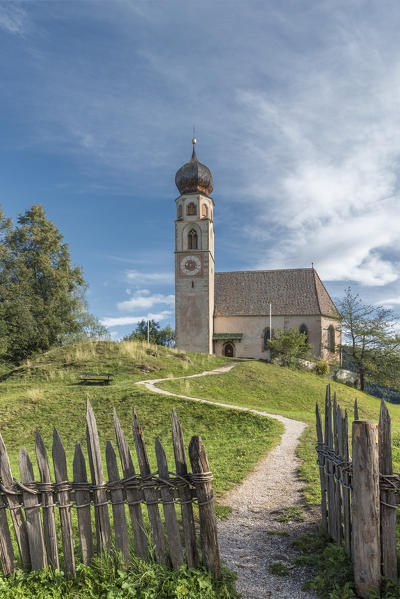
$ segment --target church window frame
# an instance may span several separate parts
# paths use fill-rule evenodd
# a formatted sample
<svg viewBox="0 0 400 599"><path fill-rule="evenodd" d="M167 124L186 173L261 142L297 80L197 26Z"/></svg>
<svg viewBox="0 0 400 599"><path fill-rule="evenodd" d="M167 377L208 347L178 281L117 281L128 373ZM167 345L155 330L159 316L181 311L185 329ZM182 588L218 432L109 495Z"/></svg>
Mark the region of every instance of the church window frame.
<svg viewBox="0 0 400 599"><path fill-rule="evenodd" d="M191 250L195 249L199 249L198 244L198 235L197 231L193 228L191 228L188 233L187 237L188 245L188 249Z"/></svg>
<svg viewBox="0 0 400 599"><path fill-rule="evenodd" d="M305 339L308 344L309 341L309 331L307 325L304 323L302 323L299 327L299 332L305 335Z"/></svg>
<svg viewBox="0 0 400 599"><path fill-rule="evenodd" d="M197 207L195 203L193 202L189 202L186 207L186 215L189 216L197 216Z"/></svg>
<svg viewBox="0 0 400 599"><path fill-rule="evenodd" d="M207 204L202 204L201 210L202 210L201 216L203 217L201 218L208 218L208 208Z"/></svg>
<svg viewBox="0 0 400 599"><path fill-rule="evenodd" d="M177 214L177 218L182 220L183 216L182 204L179 204L178 207Z"/></svg>
<svg viewBox="0 0 400 599"><path fill-rule="evenodd" d="M332 324L328 327L327 332L327 346L329 351L333 353L335 352L335 329L333 325Z"/></svg>

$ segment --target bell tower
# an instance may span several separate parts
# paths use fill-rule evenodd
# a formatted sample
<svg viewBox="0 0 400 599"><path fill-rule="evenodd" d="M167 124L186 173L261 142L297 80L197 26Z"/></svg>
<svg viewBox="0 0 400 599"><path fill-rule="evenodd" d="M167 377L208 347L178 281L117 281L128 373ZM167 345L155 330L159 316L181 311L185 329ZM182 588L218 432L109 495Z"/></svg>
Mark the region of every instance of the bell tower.
<svg viewBox="0 0 400 599"><path fill-rule="evenodd" d="M175 317L176 347L182 350L194 352L213 353L214 276L214 241L213 218L214 201L209 195L213 189L213 180L210 170L198 161L195 149L196 139L193 137L193 153L190 161L182 166L176 174L175 182L181 195L176 200L175 241Z"/></svg>

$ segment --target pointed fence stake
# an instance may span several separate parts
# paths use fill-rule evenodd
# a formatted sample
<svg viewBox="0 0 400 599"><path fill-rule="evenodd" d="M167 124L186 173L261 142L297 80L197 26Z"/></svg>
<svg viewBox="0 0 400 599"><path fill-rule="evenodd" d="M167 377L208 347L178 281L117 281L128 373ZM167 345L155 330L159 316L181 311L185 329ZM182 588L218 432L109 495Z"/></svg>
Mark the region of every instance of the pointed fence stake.
<svg viewBox="0 0 400 599"><path fill-rule="evenodd" d="M76 444L75 449L73 463L73 475L75 486L75 499L77 511L79 533L82 556L82 562L87 565L92 561L94 551L91 518L91 499L87 474L86 463L82 448L80 444Z"/></svg>
<svg viewBox="0 0 400 599"><path fill-rule="evenodd" d="M169 544L170 555L173 568L178 569L183 563L183 553L181 541L175 508L173 488L168 485L170 480L166 455L162 445L157 436L155 443L155 447L160 484L161 499L163 503L163 508L166 527ZM161 481L166 481L165 485Z"/></svg>
<svg viewBox="0 0 400 599"><path fill-rule="evenodd" d="M113 414L114 424L119 454L124 478L126 479L124 484L134 537L134 544L136 555L146 561L149 561L149 552L147 539L144 526L141 508L142 494L137 483L136 474L131 455L126 439L125 435L121 427L115 408Z"/></svg>
<svg viewBox="0 0 400 599"><path fill-rule="evenodd" d="M25 488L22 491L23 502L25 509L32 570L39 570L47 566L47 560L42 527L39 503L37 492L31 487L34 482L34 477L33 468L25 447L21 447L19 454L19 466L21 478L21 482Z"/></svg>
<svg viewBox="0 0 400 599"><path fill-rule="evenodd" d="M6 497L11 514L11 518L13 525L18 548L21 558L22 568L29 570L31 567L31 562L29 548L29 543L26 524L23 512L20 506L20 499L14 485L14 479L11 470L10 462L2 436L0 435L0 477L6 490Z"/></svg>
<svg viewBox="0 0 400 599"><path fill-rule="evenodd" d="M397 509L390 507L396 504L396 497L394 493L389 491L381 490L380 495L381 503L380 508L381 544L382 551L383 575L393 580L397 580L397 558L396 535L396 529ZM381 402L379 424L379 469L381 474L386 475L393 475L392 452L392 443L391 420L387 407L383 399Z"/></svg>
<svg viewBox="0 0 400 599"><path fill-rule="evenodd" d="M74 578L76 574L72 524L70 506L71 508L71 500L70 485L68 479L67 467L65 451L60 437L56 428L54 426L53 435L53 442L52 453L55 476L61 527L64 562L64 570L67 577Z"/></svg>
<svg viewBox="0 0 400 599"><path fill-rule="evenodd" d="M213 505L213 493L209 466L203 442L200 436L193 436L190 442L189 453L198 501L200 525L200 538L202 549L203 561L208 570L212 573L214 577L219 578L221 574L221 570L216 520Z"/></svg>
<svg viewBox="0 0 400 599"><path fill-rule="evenodd" d="M378 426L375 422L357 420L353 422L352 439L353 474L352 479L353 486L352 501L353 535L353 555L354 577L358 594L361 598L367 598L373 588L380 588L381 580L381 559L380 532L379 461L378 436Z"/></svg>
<svg viewBox="0 0 400 599"><path fill-rule="evenodd" d="M181 508L182 520L186 553L186 557L189 568L195 568L198 564L198 552L197 548L195 524L194 520L191 489L189 484L185 485L184 481L188 474L187 469L183 432L175 411L173 408L172 413L172 435L177 475L182 478L182 484L178 486L178 491L181 502Z"/></svg>
<svg viewBox="0 0 400 599"><path fill-rule="evenodd" d="M94 507L95 513L97 544L97 549L99 553L111 549L111 528L108 510L108 501L104 478L97 426L93 410L87 397L87 408L86 417L87 425L86 429L87 447L93 487Z"/></svg>
<svg viewBox="0 0 400 599"><path fill-rule="evenodd" d="M321 519L323 528L327 529L327 489L325 471L325 457L318 453L318 463L320 476L321 496ZM324 447L324 442L323 435L321 418L318 403L316 405L316 426L318 447L322 450Z"/></svg>
<svg viewBox="0 0 400 599"><path fill-rule="evenodd" d="M156 559L159 563L166 566L169 565L163 528L160 516L158 505L159 500L157 492L151 484L146 485L144 482L143 489L144 497L146 502L149 516L150 524L155 551ZM143 478L148 478L151 482L151 471L142 430L139 424L135 410L133 409L132 425L133 431L133 436L136 448L140 472Z"/></svg>
<svg viewBox="0 0 400 599"><path fill-rule="evenodd" d="M60 570L57 540L57 532L54 508L55 505L47 453L41 436L39 430L36 428L36 457L41 480L41 486L43 521L43 530L48 562L50 566L57 570Z"/></svg>
<svg viewBox="0 0 400 599"><path fill-rule="evenodd" d="M122 484L120 483L120 479L115 451L111 442L107 440L106 451L106 459L113 515L116 550L122 553L126 566L129 566L130 560L130 552L129 539L125 513L125 509Z"/></svg>

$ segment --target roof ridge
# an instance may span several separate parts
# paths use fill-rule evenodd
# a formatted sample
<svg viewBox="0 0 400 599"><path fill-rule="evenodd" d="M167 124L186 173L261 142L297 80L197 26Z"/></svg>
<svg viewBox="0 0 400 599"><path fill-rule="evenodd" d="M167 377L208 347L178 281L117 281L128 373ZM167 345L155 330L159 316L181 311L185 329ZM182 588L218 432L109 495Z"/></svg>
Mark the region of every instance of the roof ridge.
<svg viewBox="0 0 400 599"><path fill-rule="evenodd" d="M310 268L294 268L290 269L272 269L250 270L229 271L225 271L215 272L215 275L220 274L225 274L246 273L251 273L272 272L292 272L309 271L313 270Z"/></svg>
<svg viewBox="0 0 400 599"><path fill-rule="evenodd" d="M316 296L319 312L322 316L322 313L319 295L316 282L316 274L317 274L313 267L312 266L312 271L314 287Z"/></svg>
<svg viewBox="0 0 400 599"><path fill-rule="evenodd" d="M336 312L338 317L340 316L335 304L330 295L323 282L316 271L313 269L315 274L314 277L314 282L316 286L316 277L317 277L319 282L323 288L335 311ZM316 288L316 290L318 303L320 306L320 300L319 293L317 287ZM320 308L321 314L326 316L327 315L323 313L321 309Z"/></svg>

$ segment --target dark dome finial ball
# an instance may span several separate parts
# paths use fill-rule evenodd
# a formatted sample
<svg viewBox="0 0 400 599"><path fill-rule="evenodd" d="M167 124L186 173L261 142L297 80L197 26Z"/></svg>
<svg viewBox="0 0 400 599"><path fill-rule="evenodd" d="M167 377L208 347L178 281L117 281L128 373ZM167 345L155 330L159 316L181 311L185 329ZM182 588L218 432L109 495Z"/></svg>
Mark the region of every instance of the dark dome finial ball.
<svg viewBox="0 0 400 599"><path fill-rule="evenodd" d="M177 172L175 178L175 182L180 194L200 192L207 196L213 191L213 179L210 171L207 166L200 163L197 158L195 150L195 145L197 140L193 137L193 151L191 160L182 166Z"/></svg>

